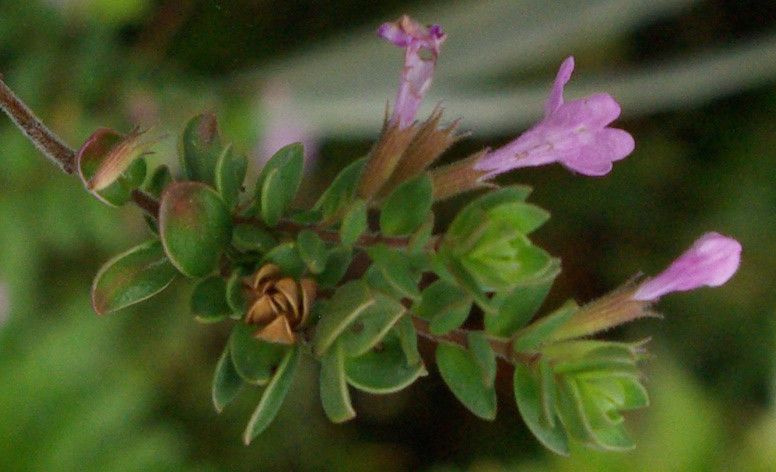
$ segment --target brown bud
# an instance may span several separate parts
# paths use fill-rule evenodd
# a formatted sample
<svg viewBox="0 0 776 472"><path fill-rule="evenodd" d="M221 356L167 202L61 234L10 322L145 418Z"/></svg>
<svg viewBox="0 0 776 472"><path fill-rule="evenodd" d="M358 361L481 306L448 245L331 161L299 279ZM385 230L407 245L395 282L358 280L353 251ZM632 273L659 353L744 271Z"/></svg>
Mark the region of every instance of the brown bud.
<svg viewBox="0 0 776 472"><path fill-rule="evenodd" d="M274 264L265 264L252 276L247 281L249 296L249 306L245 319L246 323L260 326L254 336L265 341L283 344L293 344L297 342L296 332L304 326L309 318L310 309L316 294L317 285L314 280L305 278L298 281L282 275L278 266Z"/></svg>
<svg viewBox="0 0 776 472"><path fill-rule="evenodd" d="M417 126L417 131L409 145L403 153L399 162L389 180L381 191L381 196L385 197L399 184L418 175L433 163L456 142L465 136L457 132L459 119L444 128L438 128L444 110L440 107L436 107L427 121Z"/></svg>
<svg viewBox="0 0 776 472"><path fill-rule="evenodd" d="M386 116L381 135L370 152L368 160L360 181L358 191L359 196L368 200L375 196L389 179L417 131L417 127L413 125L402 130L397 123L391 123Z"/></svg>

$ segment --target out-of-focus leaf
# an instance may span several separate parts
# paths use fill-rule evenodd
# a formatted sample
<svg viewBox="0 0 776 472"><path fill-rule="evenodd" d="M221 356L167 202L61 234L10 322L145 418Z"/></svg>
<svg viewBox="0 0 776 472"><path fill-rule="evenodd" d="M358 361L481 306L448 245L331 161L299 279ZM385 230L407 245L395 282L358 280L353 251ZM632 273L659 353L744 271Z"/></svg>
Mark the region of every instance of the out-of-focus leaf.
<svg viewBox="0 0 776 472"><path fill-rule="evenodd" d="M169 285L178 273L167 258L160 242L156 240L151 240L113 258L102 267L96 276L91 291L92 306L98 314L109 313L142 301L158 293Z"/></svg>
<svg viewBox="0 0 776 472"><path fill-rule="evenodd" d="M285 398L292 383L300 358L300 347L297 345L287 351L282 361L274 373L269 383L265 388L263 392L259 403L251 417L244 433L243 440L246 445L250 444L259 434L265 430L276 416Z"/></svg>

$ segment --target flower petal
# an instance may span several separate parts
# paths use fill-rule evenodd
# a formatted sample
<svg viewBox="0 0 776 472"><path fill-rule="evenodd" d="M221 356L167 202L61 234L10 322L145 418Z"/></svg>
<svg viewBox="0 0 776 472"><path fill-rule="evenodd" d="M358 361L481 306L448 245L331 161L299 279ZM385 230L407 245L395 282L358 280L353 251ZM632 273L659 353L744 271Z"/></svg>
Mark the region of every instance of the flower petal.
<svg viewBox="0 0 776 472"><path fill-rule="evenodd" d="M563 95L564 87L570 79L574 69L575 64L573 56L568 56L561 65L557 74L548 98L545 105L545 115L548 116L564 103Z"/></svg>

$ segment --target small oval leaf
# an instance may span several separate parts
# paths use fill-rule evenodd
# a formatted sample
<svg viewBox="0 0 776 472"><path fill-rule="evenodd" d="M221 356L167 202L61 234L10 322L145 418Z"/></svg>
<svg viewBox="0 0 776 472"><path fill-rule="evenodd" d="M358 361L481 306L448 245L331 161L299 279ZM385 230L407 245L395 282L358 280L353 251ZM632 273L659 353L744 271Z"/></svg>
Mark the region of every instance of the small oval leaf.
<svg viewBox="0 0 776 472"><path fill-rule="evenodd" d="M231 218L223 201L213 189L203 184L195 182L176 182L168 186L161 198L159 214L160 235L167 255L180 272L190 277L202 277L214 271L219 263L222 251L230 241L231 233Z"/></svg>
<svg viewBox="0 0 776 472"><path fill-rule="evenodd" d="M531 433L546 447L557 454L568 455L569 451L568 438L563 430L555 420L554 403L550 405L552 417L545 419L547 413L543 399L551 395L542 392L543 388L555 388L554 383L544 385L537 370L518 362L515 366L513 382L515 397L519 412Z"/></svg>
<svg viewBox="0 0 776 472"><path fill-rule="evenodd" d="M401 344L397 335L392 330L383 339L380 346L359 357L346 359L346 368L345 366L348 383L358 390L374 394L387 394L399 391L410 385L419 377L428 374L422 362L408 364Z"/></svg>
<svg viewBox="0 0 776 472"><path fill-rule="evenodd" d="M91 297L94 310L99 314L109 313L142 301L158 293L169 285L178 273L165 255L161 243L157 240L151 240L113 258L102 267L96 276L92 286Z"/></svg>
<svg viewBox="0 0 776 472"><path fill-rule="evenodd" d="M351 404L345 372L345 357L343 348L338 345L330 350L326 356L324 356L321 362L320 381L320 388L321 400L324 411L329 419L334 423L342 423L354 418L356 414Z"/></svg>
<svg viewBox="0 0 776 472"><path fill-rule="evenodd" d="M235 369L229 351L229 346L227 345L217 363L214 376L212 388L212 399L216 410L219 414L227 404L234 400L243 385L243 381Z"/></svg>
<svg viewBox="0 0 776 472"><path fill-rule="evenodd" d="M458 345L442 342L438 346L436 352L437 365L443 379L453 393L464 406L481 419L492 420L496 418L497 402L495 388L486 386L483 381L483 371L470 353Z"/></svg>
<svg viewBox="0 0 776 472"><path fill-rule="evenodd" d="M384 234L394 236L409 235L421 226L427 219L433 203L433 190L430 177L424 173L399 185L388 197L382 206L380 217L380 228Z"/></svg>
<svg viewBox="0 0 776 472"><path fill-rule="evenodd" d="M231 314L231 310L226 300L226 283L222 277L218 276L211 276L200 281L195 287L192 293L191 300L191 311L198 321L208 323L222 320Z"/></svg>
<svg viewBox="0 0 776 472"><path fill-rule="evenodd" d="M269 343L256 338L253 335L256 330L256 326L250 326L240 322L234 328L229 340L229 347L233 364L237 372L246 382L257 385L265 385L270 381L272 374L283 359L288 347L277 343Z"/></svg>
<svg viewBox="0 0 776 472"><path fill-rule="evenodd" d="M288 350L281 363L278 367L271 380L263 392L259 403L251 417L244 433L243 439L245 444L247 445L268 427L279 411L291 385L300 358L299 347L298 345L293 348Z"/></svg>

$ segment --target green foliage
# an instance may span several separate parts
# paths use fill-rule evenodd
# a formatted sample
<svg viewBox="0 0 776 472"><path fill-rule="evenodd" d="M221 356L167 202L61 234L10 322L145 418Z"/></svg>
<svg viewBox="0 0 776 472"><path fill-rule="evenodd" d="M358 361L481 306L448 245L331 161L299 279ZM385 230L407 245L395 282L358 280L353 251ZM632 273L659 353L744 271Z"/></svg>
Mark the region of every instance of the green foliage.
<svg viewBox="0 0 776 472"><path fill-rule="evenodd" d="M433 202L431 179L424 173L399 185L388 197L383 204L380 215L380 228L384 234L396 236L411 234L420 227L427 218Z"/></svg>
<svg viewBox="0 0 776 472"><path fill-rule="evenodd" d="M356 414L352 407L348 387L345 370L345 356L343 348L338 345L331 349L323 358L321 362L320 383L320 391L323 408L328 418L335 423L342 423L354 418Z"/></svg>
<svg viewBox="0 0 776 472"><path fill-rule="evenodd" d="M209 323L221 321L231 314L232 310L227 302L226 295L226 282L221 276L211 276L201 280L195 287L192 293L191 300L191 311L195 316L198 321Z"/></svg>
<svg viewBox="0 0 776 472"><path fill-rule="evenodd" d="M212 393L212 398L214 406L217 412L221 412L225 406L234 400L240 391L244 382L236 370L231 358L229 345L227 345L217 363L213 380Z"/></svg>
<svg viewBox="0 0 776 472"><path fill-rule="evenodd" d="M392 330L383 339L379 348L375 348L358 357L348 358L346 362L346 374L348 383L358 390L373 394L387 394L396 392L405 388L411 384L419 377L427 374L427 372L422 362L414 359L408 355L398 333Z"/></svg>
<svg viewBox="0 0 776 472"><path fill-rule="evenodd" d="M320 274L326 267L328 256L328 251L326 245L314 231L310 230L304 230L299 232L297 239L297 246L299 255L306 265L308 270L314 274Z"/></svg>
<svg viewBox="0 0 776 472"><path fill-rule="evenodd" d="M282 216L294 199L302 178L304 163L304 149L300 143L296 143L285 146L276 152L263 168L257 182L257 200L259 204L260 214L264 222L271 227L277 225Z"/></svg>
<svg viewBox="0 0 776 472"><path fill-rule="evenodd" d="M199 277L207 275L215 270L220 260L221 254L231 239L231 220L228 210L220 196L211 188L203 184L194 182L177 182L170 185L165 191L160 202L159 219L160 236L167 256L180 272L189 277Z"/></svg>
<svg viewBox="0 0 776 472"><path fill-rule="evenodd" d="M181 153L181 166L188 180L200 182L210 185L216 184L216 170L222 150L217 121L215 115L210 112L195 116L188 122L183 132L180 143Z"/></svg>
<svg viewBox="0 0 776 472"><path fill-rule="evenodd" d="M440 279L428 286L422 293L422 299L413 309L415 314L430 321L430 331L436 335L442 335L461 326L468 317L472 306L472 299L467 293L456 285Z"/></svg>
<svg viewBox="0 0 776 472"><path fill-rule="evenodd" d="M215 187L222 197L227 207L231 209L237 204L239 195L247 169L247 161L244 156L235 154L232 145L228 144L224 149L219 156L216 165L214 179L215 183Z"/></svg>
<svg viewBox="0 0 776 472"><path fill-rule="evenodd" d="M268 343L254 337L252 332L256 330L248 325L240 323L233 328L228 344L228 348L231 354L231 358L234 369L245 382L256 385L266 385L272 377L273 373L281 362L288 348L278 344Z"/></svg>
<svg viewBox="0 0 776 472"><path fill-rule="evenodd" d="M461 403L473 413L482 419L491 420L495 419L497 406L496 392L493 383L495 378L489 364L484 369L481 357L457 345L445 342L441 342L438 346L436 352L436 359L440 374L445 382Z"/></svg>
<svg viewBox="0 0 776 472"><path fill-rule="evenodd" d="M297 346L288 350L273 375L269 383L262 393L260 401L253 413L245 430L243 438L245 444L247 445L261 433L270 424L277 414L287 394L290 387L300 359L300 350Z"/></svg>
<svg viewBox="0 0 776 472"><path fill-rule="evenodd" d="M340 229L340 239L343 245L348 246L352 246L358 239L368 228L368 210L366 201L360 199L356 199L347 211L343 219Z"/></svg>
<svg viewBox="0 0 776 472"><path fill-rule="evenodd" d="M537 312L547 296L560 269L559 265L549 268L547 275L518 285L510 291L496 294L497 311L486 312L484 316L484 325L487 332L495 336L508 337L512 335L519 329L528 324L532 318Z"/></svg>
<svg viewBox="0 0 776 472"><path fill-rule="evenodd" d="M331 222L339 218L344 211L349 208L355 197L358 183L367 160L363 158L353 162L342 170L332 182L320 198L313 208L321 212L325 222Z"/></svg>
<svg viewBox="0 0 776 472"><path fill-rule="evenodd" d="M318 357L323 356L336 340L362 313L375 303L374 297L365 283L361 281L354 281L341 286L327 303L321 320L317 326L313 343L313 351Z"/></svg>
<svg viewBox="0 0 776 472"><path fill-rule="evenodd" d="M167 259L161 244L158 240L151 240L115 257L104 265L97 274L93 283L91 293L92 305L97 314L106 314L140 302L147 299L160 292L170 284L177 274L176 270Z"/></svg>

